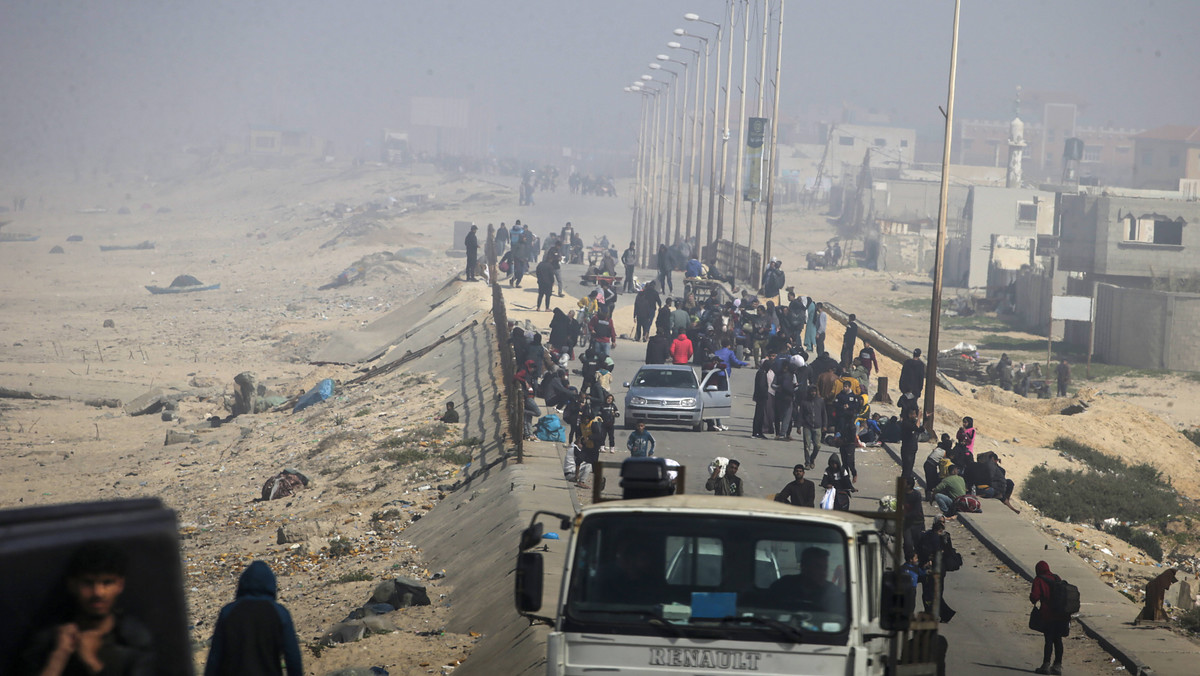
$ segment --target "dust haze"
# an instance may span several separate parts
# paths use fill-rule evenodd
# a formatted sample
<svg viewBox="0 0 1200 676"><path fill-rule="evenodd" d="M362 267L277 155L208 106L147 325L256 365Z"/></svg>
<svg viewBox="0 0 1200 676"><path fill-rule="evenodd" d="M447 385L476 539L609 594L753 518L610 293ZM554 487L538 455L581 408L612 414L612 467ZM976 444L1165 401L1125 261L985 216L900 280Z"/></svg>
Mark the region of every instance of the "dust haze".
<svg viewBox="0 0 1200 676"><path fill-rule="evenodd" d="M682 20L686 11L720 23L727 5L719 0L607 0L603 2L445 0L437 2L147 2L98 3L9 0L0 27L0 174L15 182L46 172L74 171L79 178L125 168L153 172L157 159L189 149L200 152L244 139L251 124L301 129L326 140L333 156L376 159L379 130L409 125L412 97L465 99L474 132L472 151L551 162L569 150L572 162L622 174L636 143L638 100L621 90L642 74L679 26L709 36L711 27ZM1200 47L1194 37L1199 20L1192 2L1157 2L1013 0L997 3L963 2L957 107L961 117L1002 118L1010 114L1014 90L1067 92L1082 102L1080 123L1135 128L1194 123L1200 96ZM831 3L791 2L786 5L782 111L797 135L844 103L888 114L892 123L936 134L947 76L952 2L898 2L855 1Z"/></svg>

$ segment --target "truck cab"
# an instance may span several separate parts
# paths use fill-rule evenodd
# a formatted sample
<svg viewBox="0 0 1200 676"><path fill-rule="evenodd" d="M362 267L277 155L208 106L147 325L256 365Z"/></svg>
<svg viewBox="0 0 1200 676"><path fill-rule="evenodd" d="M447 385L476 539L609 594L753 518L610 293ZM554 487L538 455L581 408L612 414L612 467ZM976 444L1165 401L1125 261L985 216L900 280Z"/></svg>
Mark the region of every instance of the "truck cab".
<svg viewBox="0 0 1200 676"><path fill-rule="evenodd" d="M889 674L902 598L893 593L884 570L885 530L876 519L848 513L809 509L752 498L674 495L606 502L585 508L574 518L554 514L570 532L560 592L551 618L534 615L541 605L541 560L538 552L522 551L517 565L517 604L524 614L552 625L547 648L547 675L597 673L644 674L753 672L767 674ZM541 541L541 526L537 514L522 538L522 549L531 549Z"/></svg>

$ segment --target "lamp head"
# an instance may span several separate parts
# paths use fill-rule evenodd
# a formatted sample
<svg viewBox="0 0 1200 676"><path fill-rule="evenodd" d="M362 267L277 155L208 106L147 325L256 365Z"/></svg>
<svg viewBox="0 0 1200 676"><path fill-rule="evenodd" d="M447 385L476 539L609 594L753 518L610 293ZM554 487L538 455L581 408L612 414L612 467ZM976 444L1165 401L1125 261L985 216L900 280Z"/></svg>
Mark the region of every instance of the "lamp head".
<svg viewBox="0 0 1200 676"><path fill-rule="evenodd" d="M678 29L674 29L673 34L678 36L682 36L686 35L686 31L685 30L681 28L676 28Z"/></svg>
<svg viewBox="0 0 1200 676"><path fill-rule="evenodd" d="M648 67L655 70L658 70L662 68L658 63L649 63Z"/></svg>
<svg viewBox="0 0 1200 676"><path fill-rule="evenodd" d="M668 48L677 49L681 48L681 43L674 41L672 41L667 43Z"/></svg>
<svg viewBox="0 0 1200 676"><path fill-rule="evenodd" d="M659 61L669 61L670 59L669 55L663 54L658 54L655 58Z"/></svg>
<svg viewBox="0 0 1200 676"><path fill-rule="evenodd" d="M687 13L683 15L686 21L696 21L700 19L699 15L694 13Z"/></svg>

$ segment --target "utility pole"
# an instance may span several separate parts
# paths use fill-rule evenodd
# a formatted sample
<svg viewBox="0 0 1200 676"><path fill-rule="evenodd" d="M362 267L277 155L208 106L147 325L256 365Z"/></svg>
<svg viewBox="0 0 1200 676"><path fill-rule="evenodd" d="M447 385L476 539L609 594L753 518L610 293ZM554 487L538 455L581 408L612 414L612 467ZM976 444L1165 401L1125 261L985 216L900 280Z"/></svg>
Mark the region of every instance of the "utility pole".
<svg viewBox="0 0 1200 676"><path fill-rule="evenodd" d="M773 95L773 114L766 177L768 181L767 202L764 218L764 244L761 262L764 268L771 255L773 226L773 211L776 168L780 101L780 83L782 59L782 51L784 7L787 0L779 0L779 7L777 39L777 50L775 62L775 73ZM760 280L762 274L760 269Z"/></svg>
<svg viewBox="0 0 1200 676"><path fill-rule="evenodd" d="M924 425L926 430L932 434L936 399L936 380L939 342L940 315L945 247L950 162L957 59L960 8L961 0L955 0L947 102L945 117L944 148L941 178L940 201L936 246L934 279L925 383L924 412Z"/></svg>
<svg viewBox="0 0 1200 676"><path fill-rule="evenodd" d="M731 239L733 244L732 249L732 260L731 271L735 284L738 270L738 220L742 198L742 186L744 175L744 160L746 128L746 92L748 72L748 48L750 36L749 27L749 0L745 0L746 9L743 18L743 50L741 63L742 71L740 98L738 149L736 162L735 185L733 192L733 197Z"/></svg>
<svg viewBox="0 0 1200 676"><path fill-rule="evenodd" d="M732 77L733 43L734 39L732 29L735 24L735 15L736 3L740 0L729 0L729 22L730 32L727 59L726 81L724 91L724 106L721 151L720 184L716 237L718 241L723 237L724 229L724 216L726 199L727 183L728 143L731 135L730 130L729 113Z"/></svg>

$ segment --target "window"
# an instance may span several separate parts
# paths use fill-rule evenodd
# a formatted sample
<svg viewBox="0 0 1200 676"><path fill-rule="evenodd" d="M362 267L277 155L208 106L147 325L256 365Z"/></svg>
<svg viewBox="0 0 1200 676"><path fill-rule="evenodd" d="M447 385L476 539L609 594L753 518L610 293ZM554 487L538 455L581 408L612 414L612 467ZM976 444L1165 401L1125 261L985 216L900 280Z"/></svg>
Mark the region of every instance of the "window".
<svg viewBox="0 0 1200 676"><path fill-rule="evenodd" d="M875 138L874 141L874 146L879 147L886 147L887 143L886 138Z"/></svg>
<svg viewBox="0 0 1200 676"><path fill-rule="evenodd" d="M845 146L854 146L854 138L850 136L841 136L839 139L839 144Z"/></svg>
<svg viewBox="0 0 1200 676"><path fill-rule="evenodd" d="M904 148L908 147L908 141L907 139L903 139L901 140L900 141L900 147Z"/></svg>
<svg viewBox="0 0 1200 676"><path fill-rule="evenodd" d="M1103 148L1100 146L1085 146L1083 154L1082 161L1087 162L1100 162Z"/></svg>
<svg viewBox="0 0 1200 676"><path fill-rule="evenodd" d="M1126 241L1153 244L1182 246L1182 228L1185 223L1182 219L1171 220L1165 217L1153 215L1138 218L1132 215L1125 217L1126 225Z"/></svg>
<svg viewBox="0 0 1200 676"><path fill-rule="evenodd" d="M1116 149L1116 153L1120 155L1125 155L1129 153L1131 149L1127 146L1118 146Z"/></svg>
<svg viewBox="0 0 1200 676"><path fill-rule="evenodd" d="M1147 166L1145 167L1153 166L1153 154L1152 150L1144 150L1142 154L1141 161L1142 166Z"/></svg>
<svg viewBox="0 0 1200 676"><path fill-rule="evenodd" d="M1038 212L1038 207L1037 203L1027 202L1025 203L1018 203L1018 221L1025 224L1032 223L1036 223Z"/></svg>

